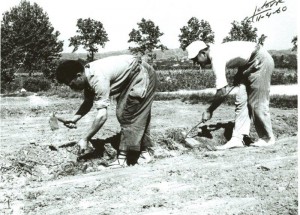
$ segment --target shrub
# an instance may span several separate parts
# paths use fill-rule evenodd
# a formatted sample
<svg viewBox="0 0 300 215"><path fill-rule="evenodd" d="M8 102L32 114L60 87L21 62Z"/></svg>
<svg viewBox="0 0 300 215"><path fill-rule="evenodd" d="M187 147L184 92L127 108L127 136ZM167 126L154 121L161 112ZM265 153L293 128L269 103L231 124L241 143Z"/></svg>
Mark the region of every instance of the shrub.
<svg viewBox="0 0 300 215"><path fill-rule="evenodd" d="M39 93L39 95L48 96L57 96L61 98L83 98L83 93L81 92L74 91L69 88L69 87L62 84L57 84L56 82L55 86L52 87L51 90L47 91L48 92L43 92Z"/></svg>
<svg viewBox="0 0 300 215"><path fill-rule="evenodd" d="M28 77L24 83L23 87L28 91L33 92L46 91L50 89L51 87L51 83L50 81L46 79L41 77L37 78L33 77Z"/></svg>
<svg viewBox="0 0 300 215"><path fill-rule="evenodd" d="M14 92L22 88L22 81L20 79L16 78L15 77L14 81L13 81L9 83L5 82L6 81L1 80L1 93L9 93Z"/></svg>
<svg viewBox="0 0 300 215"><path fill-rule="evenodd" d="M157 71L157 74L159 82L157 89L158 92L169 92L181 90L199 90L207 88L215 88L215 77L214 73L211 69L207 69L199 70L195 69L183 70L179 69L177 70L163 70ZM271 84L276 85L283 84L281 85L292 84L297 84L297 70L279 69L275 69L271 77ZM234 77L237 71L236 69L227 69L226 75L229 85L232 85Z"/></svg>
<svg viewBox="0 0 300 215"><path fill-rule="evenodd" d="M195 67L192 62L192 61L187 59L183 60L176 59L172 58L173 59L156 60L155 63L155 69L158 70L165 70L184 69L192 69ZM276 53L278 54L272 54L272 58L273 58L275 64L275 68L283 68L297 70L297 55L295 54L287 54L289 53L280 54Z"/></svg>
<svg viewBox="0 0 300 215"><path fill-rule="evenodd" d="M198 90L206 88L210 88L214 87L215 77L213 72L209 70L202 70L201 72L197 70L169 70L165 71L158 71L158 77L159 83L157 89L158 92L174 91L183 90Z"/></svg>
<svg viewBox="0 0 300 215"><path fill-rule="evenodd" d="M270 99L270 107L283 108L297 108L297 106L298 100L296 95L292 96L278 95L272 95Z"/></svg>
<svg viewBox="0 0 300 215"><path fill-rule="evenodd" d="M197 104L199 103L208 104L212 101L214 94L209 93L197 94L186 95L182 94L167 94L157 93L155 97L155 100L171 100L180 99L184 102L188 102L192 104ZM272 95L270 98L270 107L279 108L286 108L288 109L293 108L297 108L298 99L297 96L276 95ZM228 95L223 103L223 104L232 105L234 105L235 101L235 95Z"/></svg>
<svg viewBox="0 0 300 215"><path fill-rule="evenodd" d="M284 68L293 69L297 70L297 55L293 54L283 54L281 55L272 55L275 64L275 68Z"/></svg>
<svg viewBox="0 0 300 215"><path fill-rule="evenodd" d="M274 85L282 85L291 84L295 84L299 81L296 80L298 79L297 74L297 70L281 69L275 69L271 77L271 84Z"/></svg>

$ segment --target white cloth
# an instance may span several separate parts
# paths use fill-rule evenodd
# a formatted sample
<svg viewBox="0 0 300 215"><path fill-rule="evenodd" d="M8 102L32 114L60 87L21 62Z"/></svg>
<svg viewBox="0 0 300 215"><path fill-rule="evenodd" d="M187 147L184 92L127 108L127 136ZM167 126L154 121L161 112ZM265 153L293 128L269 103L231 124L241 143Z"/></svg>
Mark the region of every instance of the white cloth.
<svg viewBox="0 0 300 215"><path fill-rule="evenodd" d="M210 47L210 56L211 60L212 68L216 77L216 88L220 89L229 84L228 83L226 77L226 68L231 67L237 67L244 66L248 61L257 44L253 42L239 41L231 41L233 42L222 43L224 44L212 45Z"/></svg>

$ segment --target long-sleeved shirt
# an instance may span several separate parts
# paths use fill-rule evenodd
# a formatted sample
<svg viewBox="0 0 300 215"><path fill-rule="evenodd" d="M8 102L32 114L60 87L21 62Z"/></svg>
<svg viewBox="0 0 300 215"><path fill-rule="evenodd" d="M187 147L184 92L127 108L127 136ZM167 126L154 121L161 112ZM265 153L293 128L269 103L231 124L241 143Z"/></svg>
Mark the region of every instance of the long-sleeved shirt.
<svg viewBox="0 0 300 215"><path fill-rule="evenodd" d="M216 77L216 88L220 89L229 84L228 83L226 77L226 68L231 67L240 67L245 65L248 61L253 51L255 51L257 44L253 42L239 41L232 41L234 42L229 42L221 44L215 45L210 45L210 56L211 60L212 68Z"/></svg>

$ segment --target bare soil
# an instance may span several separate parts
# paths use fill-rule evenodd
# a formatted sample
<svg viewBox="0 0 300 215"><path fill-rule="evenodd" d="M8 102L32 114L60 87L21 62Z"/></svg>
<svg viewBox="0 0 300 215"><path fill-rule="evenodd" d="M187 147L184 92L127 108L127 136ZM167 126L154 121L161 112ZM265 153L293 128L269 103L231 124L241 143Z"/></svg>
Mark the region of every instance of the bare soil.
<svg viewBox="0 0 300 215"><path fill-rule="evenodd" d="M105 215L122 214L298 214L298 126L298 109L271 109L273 129L277 139L275 146L264 148L248 147L226 151L209 151L204 144L216 145L223 144L226 140L230 123L234 118L234 106L221 106L214 114L213 119L207 124L214 125L221 122L221 126L216 130L197 138L203 145L193 149L186 145L180 132L188 130L200 121L201 114L206 106L200 104L194 105L175 100L154 102L152 116L152 134L155 144L153 153L154 159L150 164L136 165L120 169L109 169L105 167L107 163L115 159L118 134L120 128L115 116L115 105L110 106L108 121L93 139L92 143L97 150L90 156L77 162L76 145L72 144L62 147L63 143L76 142L89 127L95 113L94 109L77 124L78 129L69 129L60 124L60 130L51 131L48 121L52 111L67 118L72 116L80 104L80 99L66 99L31 96L15 98L1 98L0 189L0 214L101 214ZM255 131L252 127L251 138L257 138Z"/></svg>

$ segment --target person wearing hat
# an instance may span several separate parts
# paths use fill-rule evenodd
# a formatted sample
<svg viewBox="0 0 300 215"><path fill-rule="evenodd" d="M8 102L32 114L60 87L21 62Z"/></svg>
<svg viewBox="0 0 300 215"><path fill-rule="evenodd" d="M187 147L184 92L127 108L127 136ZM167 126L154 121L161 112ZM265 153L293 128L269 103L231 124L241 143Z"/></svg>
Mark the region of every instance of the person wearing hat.
<svg viewBox="0 0 300 215"><path fill-rule="evenodd" d="M157 83L156 73L152 67L138 57L130 55L119 55L105 58L88 63L84 66L76 60L68 60L60 64L56 71L56 77L59 83L64 83L73 90L78 91L84 91L84 100L73 118L65 121L65 127L74 128L77 121L89 112L93 105L97 110L94 121L78 143L79 149L79 155L85 154L94 151L89 141L95 135L105 122L107 118L107 109L110 105L110 96L116 96L117 100L116 115L121 127L119 153L116 161L109 165L114 168L127 166L128 156L128 152L132 151L137 153L132 153L140 156L137 159L137 163L147 163L152 159L149 150L151 150L152 142L150 136L150 130L151 108Z"/></svg>
<svg viewBox="0 0 300 215"><path fill-rule="evenodd" d="M216 78L216 87L217 91L211 104L202 114L202 122L210 120L214 112L224 100L230 89L227 82L226 75L226 68L237 68L238 70L235 76L234 84L239 88L236 96L235 123L233 130L232 137L227 143L216 148L222 150L240 147L244 147L243 139L244 135L249 135L250 131L250 124L252 119L259 138L253 145L256 146L269 146L275 144L275 139L273 134L269 108L271 75L274 69L274 62L270 54L262 46L252 42L242 41L234 41L216 45L209 46L202 41L194 41L186 49L188 53L188 58L192 60L195 64L199 64L202 68L207 65L211 65Z"/></svg>

